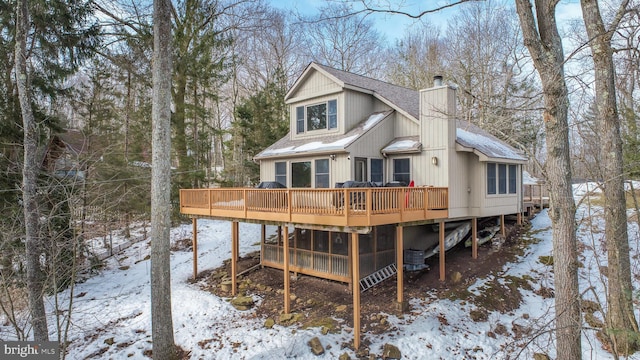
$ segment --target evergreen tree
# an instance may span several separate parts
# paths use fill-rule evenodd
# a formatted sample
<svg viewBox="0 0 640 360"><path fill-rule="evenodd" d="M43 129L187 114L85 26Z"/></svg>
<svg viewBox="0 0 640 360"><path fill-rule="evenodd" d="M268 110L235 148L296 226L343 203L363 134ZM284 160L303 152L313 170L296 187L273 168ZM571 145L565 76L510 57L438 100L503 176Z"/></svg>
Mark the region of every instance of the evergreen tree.
<svg viewBox="0 0 640 360"><path fill-rule="evenodd" d="M274 80L268 82L262 90L241 102L236 110L236 121L232 124L231 131L232 138L227 142L228 156L237 160L235 161L228 161L227 164L233 164L225 169L225 185L241 186L251 184L257 184L260 174L259 165L253 161L253 157L261 151L281 138L288 132L289 124L288 110L284 101L286 90L282 71L278 71Z"/></svg>

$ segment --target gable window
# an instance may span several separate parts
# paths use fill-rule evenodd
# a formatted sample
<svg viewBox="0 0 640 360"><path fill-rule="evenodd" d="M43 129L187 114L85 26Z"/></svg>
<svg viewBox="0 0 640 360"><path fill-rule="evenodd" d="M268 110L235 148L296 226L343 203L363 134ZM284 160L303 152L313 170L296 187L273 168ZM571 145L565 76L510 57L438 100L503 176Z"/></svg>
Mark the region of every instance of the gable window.
<svg viewBox="0 0 640 360"><path fill-rule="evenodd" d="M337 101L335 100L332 100L328 101L328 128L331 129L336 129L337 127Z"/></svg>
<svg viewBox="0 0 640 360"><path fill-rule="evenodd" d="M329 100L329 101L304 107L304 106L296 107L296 134L304 133L306 131L337 129L337 100Z"/></svg>
<svg viewBox="0 0 640 360"><path fill-rule="evenodd" d="M286 162L276 162L275 165L275 181L285 186L287 185L286 174Z"/></svg>
<svg viewBox="0 0 640 360"><path fill-rule="evenodd" d="M304 108L305 107L301 106L296 108L296 133L303 133L304 131Z"/></svg>
<svg viewBox="0 0 640 360"><path fill-rule="evenodd" d="M403 158L401 159L393 159L393 181L401 182L407 186L410 182L410 158Z"/></svg>
<svg viewBox="0 0 640 360"><path fill-rule="evenodd" d="M492 163L487 163L487 195L506 194L517 194L517 165L512 165Z"/></svg>
<svg viewBox="0 0 640 360"><path fill-rule="evenodd" d="M315 161L315 188L329 188L329 159L320 159Z"/></svg>
<svg viewBox="0 0 640 360"><path fill-rule="evenodd" d="M372 159L370 160L371 166L371 179L370 181L380 185L383 183L383 160L381 159Z"/></svg>
<svg viewBox="0 0 640 360"><path fill-rule="evenodd" d="M297 188L311 188L311 162L295 162L291 164L291 175L292 187Z"/></svg>

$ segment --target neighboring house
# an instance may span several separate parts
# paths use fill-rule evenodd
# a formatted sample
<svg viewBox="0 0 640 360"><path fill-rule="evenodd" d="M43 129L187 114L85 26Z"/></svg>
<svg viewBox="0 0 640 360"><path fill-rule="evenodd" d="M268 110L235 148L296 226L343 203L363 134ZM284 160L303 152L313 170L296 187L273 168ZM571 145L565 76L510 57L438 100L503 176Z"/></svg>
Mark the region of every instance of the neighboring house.
<svg viewBox="0 0 640 360"><path fill-rule="evenodd" d="M287 189L181 189L181 213L192 215L195 227L197 218L224 218L233 221L232 260L237 258L238 220L279 225L288 235L269 240L263 237L261 265L285 269L285 312L288 312L288 275L291 271L349 283L354 291L354 315L356 348L359 344L359 293L397 273L398 302L402 303L402 264L424 268L425 258L448 249L471 232L473 258L477 256L478 219L493 219L492 225L503 224L505 215L520 215L523 211L523 166L528 160L522 153L477 127L456 118L456 89L436 79L434 88L417 91L312 63L304 71L285 97L291 113L289 134L255 156L260 165L260 177L262 182L278 182ZM440 256L440 278L444 280L444 256Z"/></svg>
<svg viewBox="0 0 640 360"><path fill-rule="evenodd" d="M49 173L59 178L64 178L84 181L86 177L86 160L82 157L86 157L89 149L89 141L87 136L82 132L78 130L65 130L67 131L52 135L51 139L47 148L43 160L43 168Z"/></svg>

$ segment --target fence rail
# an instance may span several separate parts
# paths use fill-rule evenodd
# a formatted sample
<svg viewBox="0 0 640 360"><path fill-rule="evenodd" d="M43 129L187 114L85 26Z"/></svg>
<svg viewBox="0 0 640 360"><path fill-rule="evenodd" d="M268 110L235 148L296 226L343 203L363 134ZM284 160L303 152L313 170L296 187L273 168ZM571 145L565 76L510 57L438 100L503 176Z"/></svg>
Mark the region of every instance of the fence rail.
<svg viewBox="0 0 640 360"><path fill-rule="evenodd" d="M411 221L443 218L447 217L448 201L448 188L438 187L391 187L387 188L298 189L260 189L246 188L184 189L180 190L180 212L187 215L198 215L219 218L252 219L279 222L307 223L325 225L350 226L368 226Z"/></svg>

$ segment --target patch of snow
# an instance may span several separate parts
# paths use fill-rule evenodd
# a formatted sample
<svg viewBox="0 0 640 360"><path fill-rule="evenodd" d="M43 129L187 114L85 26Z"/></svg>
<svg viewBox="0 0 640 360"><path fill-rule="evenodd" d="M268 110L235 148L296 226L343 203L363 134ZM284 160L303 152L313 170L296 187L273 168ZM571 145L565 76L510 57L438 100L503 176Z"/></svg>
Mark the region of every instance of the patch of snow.
<svg viewBox="0 0 640 360"><path fill-rule="evenodd" d="M363 128L365 131L377 124L380 121L385 118L387 114L385 113L377 113L369 116L369 117L365 122Z"/></svg>
<svg viewBox="0 0 640 360"><path fill-rule="evenodd" d="M388 320L395 330L380 334L362 333L362 342L368 342L371 353L380 354L385 343L395 344L402 352L404 359L531 359L536 351L556 358L554 330L554 298L538 295L543 288L553 289L552 269L539 261L540 256L553 255L551 222L545 209L531 220L531 230L525 234L532 243L516 261L506 264L492 275L478 279L469 288L470 293L478 293L484 284L495 279L505 282L505 276L530 277L531 290L519 289L523 298L520 308L507 313L489 312L487 321L472 321L468 313L476 308L470 301L438 299L433 291L426 291L421 298L410 299L411 311L399 317L389 315ZM228 303L228 299L215 296L189 281L192 275L193 256L191 251L173 251L171 257L172 307L176 343L190 353L190 359L335 359L344 352L355 358L354 351L341 345L353 341L353 331L345 325L339 333L323 335L318 328L305 329L275 325L272 329L264 329L264 318L257 317L255 311L238 311ZM107 260L106 268L98 274L75 286L68 359L126 359L147 360L144 351L151 349L150 276L149 240L134 244L120 254ZM606 280L599 275L599 267L607 264L602 235L603 222L601 209L581 202L576 217L579 226L577 234L581 243L579 281L585 298L599 301L604 307ZM198 257L199 271L219 267L231 254L231 223L226 221L198 220ZM596 337L596 331L586 326L582 334L583 359L614 359L602 347ZM245 254L259 249L260 225L240 223L240 253ZM636 221L629 221L631 267L635 277L640 275L640 236ZM188 224L171 229L172 242L192 237L192 226ZM306 344L314 336L319 337L326 350L324 355L314 356ZM3 340L13 340L11 330L4 318L0 317L0 334ZM575 185L576 199L594 188L590 185ZM531 328L534 334L522 338L515 335L519 328ZM67 289L59 294L63 309L71 294ZM48 314L54 313L53 297L47 299ZM55 321L53 315L48 319L52 335L55 331ZM633 354L626 359L640 360L640 354ZM498 324L507 331L502 334L497 331ZM276 228L270 225L267 232L274 233ZM114 345L107 345L112 337Z"/></svg>
<svg viewBox="0 0 640 360"><path fill-rule="evenodd" d="M498 140L492 139L484 135L468 131L461 128L457 128L456 136L458 140L462 141L464 145L476 149L488 157L523 160L527 160L524 156L509 146Z"/></svg>

